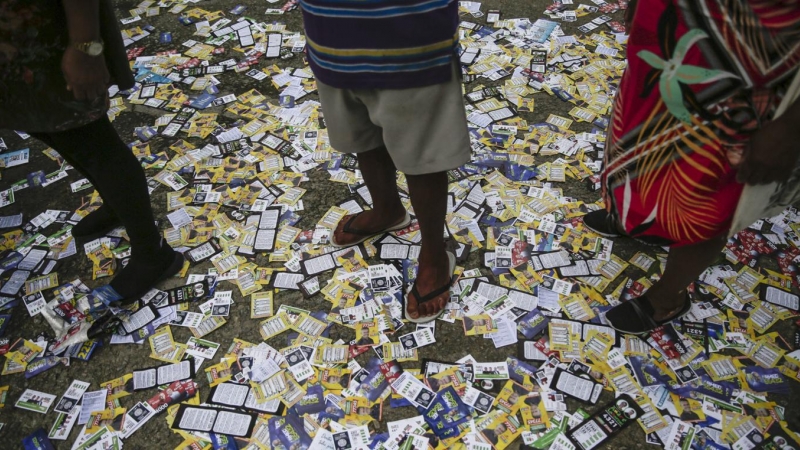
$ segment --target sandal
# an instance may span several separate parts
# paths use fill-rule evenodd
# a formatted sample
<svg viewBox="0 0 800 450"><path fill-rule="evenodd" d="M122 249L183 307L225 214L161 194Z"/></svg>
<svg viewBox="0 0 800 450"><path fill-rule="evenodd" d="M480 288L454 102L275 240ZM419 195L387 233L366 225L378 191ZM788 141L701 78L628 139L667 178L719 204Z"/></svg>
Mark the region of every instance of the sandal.
<svg viewBox="0 0 800 450"><path fill-rule="evenodd" d="M446 284L422 297L417 290L415 283L409 292L414 295L419 305L436 298L444 293L449 291L452 284L452 274L454 274L456 265L456 259L455 254L448 250L447 252L449 263L449 267L451 275L450 279ZM407 299L404 298L403 306L404 318L410 322L419 324L430 322L440 317L444 312L446 308L444 308L436 314L414 318L409 315L407 307Z"/></svg>
<svg viewBox="0 0 800 450"><path fill-rule="evenodd" d="M617 222L614 215L603 209L599 210L593 211L583 216L582 221L583 219L584 226L594 233L606 238L615 238L624 236L618 229Z"/></svg>
<svg viewBox="0 0 800 450"><path fill-rule="evenodd" d="M347 244L341 244L336 242L335 237L335 229L331 236L330 242L332 246L343 248L357 245L375 236L381 235L393 231L401 230L411 225L411 218L407 210L405 216L398 224L389 227L381 231L375 232L368 232L351 228L350 226L359 214L350 215L342 228L343 233L352 234L362 236L360 240Z"/></svg>
<svg viewBox="0 0 800 450"><path fill-rule="evenodd" d="M614 329L622 333L638 335L647 333L661 326L685 316L691 309L692 303L687 291L684 304L680 310L674 315L668 319L657 321L653 318L654 309L645 295L630 300L614 307L605 313L605 322Z"/></svg>

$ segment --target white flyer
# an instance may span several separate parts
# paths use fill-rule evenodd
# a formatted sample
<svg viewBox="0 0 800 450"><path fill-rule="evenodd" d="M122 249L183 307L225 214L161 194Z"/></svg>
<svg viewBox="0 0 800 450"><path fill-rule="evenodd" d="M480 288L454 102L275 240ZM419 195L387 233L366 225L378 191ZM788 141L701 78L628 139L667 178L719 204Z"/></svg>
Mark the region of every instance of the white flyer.
<svg viewBox="0 0 800 450"><path fill-rule="evenodd" d="M405 350L410 350L422 347L436 342L435 339L434 332L428 328L423 328L416 331L400 336L399 341Z"/></svg>
<svg viewBox="0 0 800 450"><path fill-rule="evenodd" d="M105 388L97 391L85 392L83 396L82 406L78 421L78 425L82 425L87 423L91 414L91 413L104 410L106 398L108 392Z"/></svg>
<svg viewBox="0 0 800 450"><path fill-rule="evenodd" d="M75 408L90 385L90 383L78 380L73 380L71 384L67 390L56 405L53 411L64 413L70 413Z"/></svg>
<svg viewBox="0 0 800 450"><path fill-rule="evenodd" d="M23 409L43 414L47 413L51 405L55 402L56 396L54 395L30 389L26 389L15 404L17 408Z"/></svg>
<svg viewBox="0 0 800 450"><path fill-rule="evenodd" d="M80 413L81 405L76 405L70 413L58 413L57 417L49 432L48 437L53 440L64 440L68 439L69 435L77 420Z"/></svg>
<svg viewBox="0 0 800 450"><path fill-rule="evenodd" d="M421 407L427 409L436 397L436 393L415 377L410 372L403 372L391 385L392 389L410 402L415 406Z"/></svg>

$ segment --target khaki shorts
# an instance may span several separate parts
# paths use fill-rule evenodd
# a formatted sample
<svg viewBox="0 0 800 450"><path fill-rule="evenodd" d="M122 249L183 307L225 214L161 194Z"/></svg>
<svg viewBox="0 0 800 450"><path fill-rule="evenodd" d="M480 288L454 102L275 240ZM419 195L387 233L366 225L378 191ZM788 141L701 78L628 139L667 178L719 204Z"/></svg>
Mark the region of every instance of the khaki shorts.
<svg viewBox="0 0 800 450"><path fill-rule="evenodd" d="M335 150L347 153L359 153L385 146L398 169L406 174L417 175L447 171L469 162L471 151L465 111L463 102L461 78L454 63L454 73L449 82L420 88L398 89L339 89L317 82L330 143Z"/></svg>

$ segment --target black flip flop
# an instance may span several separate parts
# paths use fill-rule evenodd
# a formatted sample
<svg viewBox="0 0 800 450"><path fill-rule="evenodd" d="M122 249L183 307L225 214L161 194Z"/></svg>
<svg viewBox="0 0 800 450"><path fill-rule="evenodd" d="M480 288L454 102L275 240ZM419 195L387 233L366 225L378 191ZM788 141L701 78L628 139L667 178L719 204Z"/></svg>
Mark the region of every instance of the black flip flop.
<svg viewBox="0 0 800 450"><path fill-rule="evenodd" d="M625 302L614 307L605 313L605 322L614 329L623 333L630 334L639 335L647 333L663 325L678 319L687 314L691 309L692 303L687 291L685 298L684 304L680 310L673 316L665 320L657 321L653 318L655 311L648 298L644 295Z"/></svg>
<svg viewBox="0 0 800 450"><path fill-rule="evenodd" d="M336 242L333 231L331 235L330 242L332 246L342 248L357 245L369 239L374 236L378 236L388 232L401 230L408 227L412 221L408 212L407 211L402 221L379 232L368 232L361 230L351 228L352 223L360 213L352 215L349 218L344 224L342 231L345 233L361 236L358 241L345 245Z"/></svg>
<svg viewBox="0 0 800 450"><path fill-rule="evenodd" d="M410 293L414 295L417 300L418 305L434 299L450 290L453 280L452 274L454 273L456 265L456 257L449 249L447 252L451 277L449 281L444 285L431 292L424 296L421 296L418 291L415 282L411 289ZM403 306L404 318L409 321L417 324L430 322L436 319L442 315L446 308L443 308L439 313L427 316L420 316L416 318L412 318L409 314L407 308L407 296L404 296Z"/></svg>
<svg viewBox="0 0 800 450"><path fill-rule="evenodd" d="M606 238L612 238L623 237L624 235L620 232L614 215L603 209L600 210L592 211L582 217L584 226L594 233Z"/></svg>

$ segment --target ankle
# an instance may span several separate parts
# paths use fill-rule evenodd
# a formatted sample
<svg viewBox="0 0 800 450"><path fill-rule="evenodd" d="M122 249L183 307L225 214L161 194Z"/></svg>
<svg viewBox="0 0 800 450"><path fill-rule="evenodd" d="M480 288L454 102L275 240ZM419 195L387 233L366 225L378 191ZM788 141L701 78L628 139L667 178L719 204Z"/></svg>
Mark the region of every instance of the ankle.
<svg viewBox="0 0 800 450"><path fill-rule="evenodd" d="M418 264L421 266L436 266L441 265L442 262L447 260L446 251L444 244L423 244L418 259Z"/></svg>
<svg viewBox="0 0 800 450"><path fill-rule="evenodd" d="M651 289L644 294L649 298L651 304L656 311L671 311L683 305L685 295L685 290L677 291L672 290L668 291Z"/></svg>
<svg viewBox="0 0 800 450"><path fill-rule="evenodd" d="M166 256L171 255L174 251L171 246L166 243L163 239L160 239L157 244L147 243L149 244L131 244L131 254L132 260L142 261L145 262L155 260L159 260Z"/></svg>
<svg viewBox="0 0 800 450"><path fill-rule="evenodd" d="M404 207L401 202L383 202L374 204L372 210L374 214L380 217L393 218L397 218L403 216L406 212Z"/></svg>

